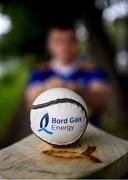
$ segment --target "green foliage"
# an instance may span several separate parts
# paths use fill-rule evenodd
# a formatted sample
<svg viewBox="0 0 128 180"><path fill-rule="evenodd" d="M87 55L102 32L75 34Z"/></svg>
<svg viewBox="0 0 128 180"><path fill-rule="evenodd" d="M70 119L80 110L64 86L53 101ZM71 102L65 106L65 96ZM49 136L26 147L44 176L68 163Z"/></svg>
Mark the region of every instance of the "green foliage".
<svg viewBox="0 0 128 180"><path fill-rule="evenodd" d="M11 4L7 4L3 5L3 8L2 13L10 16L12 24L12 28L10 32L4 35L0 38L0 50L1 55L6 56L9 54L21 54L25 53L26 50L27 54L30 50L31 51L29 46L28 48L28 43L29 45L31 41L32 42L40 37L42 32L42 28L39 23L38 19L33 15L29 6L25 5L10 3Z"/></svg>
<svg viewBox="0 0 128 180"><path fill-rule="evenodd" d="M0 118L0 139L3 139L6 135L10 126L12 122L13 113L15 112L15 109L18 103L21 99L21 97L23 93L26 81L28 72L28 64L24 62L22 63L20 63L18 67L13 70L13 72L10 72L5 75L0 81Z"/></svg>

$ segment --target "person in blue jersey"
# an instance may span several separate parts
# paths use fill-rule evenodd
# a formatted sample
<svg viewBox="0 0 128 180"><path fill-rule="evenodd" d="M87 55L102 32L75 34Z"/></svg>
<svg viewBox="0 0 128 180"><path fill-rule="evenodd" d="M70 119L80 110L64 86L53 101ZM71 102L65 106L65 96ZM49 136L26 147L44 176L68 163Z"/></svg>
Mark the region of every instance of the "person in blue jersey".
<svg viewBox="0 0 128 180"><path fill-rule="evenodd" d="M50 29L47 40L47 47L52 57L50 61L46 63L39 64L34 66L30 73L28 84L26 91L26 96L28 107L30 107L32 103L39 94L44 91L51 88L58 87L63 87L68 88L80 94L85 100L88 105L89 109L90 122L99 127L99 116L107 104L107 99L108 101L110 83L108 78L104 72L90 64L84 62L82 63L77 60L78 44L75 34L74 30L71 28L57 28Z"/></svg>

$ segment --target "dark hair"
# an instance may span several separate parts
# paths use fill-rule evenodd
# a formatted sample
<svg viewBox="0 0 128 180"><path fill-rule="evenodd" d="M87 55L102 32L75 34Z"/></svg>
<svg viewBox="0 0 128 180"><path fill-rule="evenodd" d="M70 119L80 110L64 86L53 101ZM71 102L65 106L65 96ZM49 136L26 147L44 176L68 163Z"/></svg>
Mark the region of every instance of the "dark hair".
<svg viewBox="0 0 128 180"><path fill-rule="evenodd" d="M48 31L48 35L50 31L51 33L52 30L56 30L65 31L70 30L74 32L75 33L74 25L70 24L66 24L62 23L62 25L60 22L59 24L55 24L50 26Z"/></svg>

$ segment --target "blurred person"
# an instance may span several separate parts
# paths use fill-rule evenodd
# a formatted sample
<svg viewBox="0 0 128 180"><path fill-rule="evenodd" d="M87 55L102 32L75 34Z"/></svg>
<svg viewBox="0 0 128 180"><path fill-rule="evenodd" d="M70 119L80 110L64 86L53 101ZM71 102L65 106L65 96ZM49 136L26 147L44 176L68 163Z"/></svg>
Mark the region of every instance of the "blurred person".
<svg viewBox="0 0 128 180"><path fill-rule="evenodd" d="M77 60L78 47L78 43L73 28L65 28L55 27L49 31L47 41L47 48L50 53L52 57L50 61L46 63L42 63L34 66L30 74L26 91L26 98L28 107L30 107L33 102L38 95L44 91L51 88L59 87L63 87L68 88L76 92L82 96L87 104L89 108L90 122L99 127L99 116L107 104L109 88L109 81L107 75L103 71L96 68L92 65L84 62L82 63Z"/></svg>

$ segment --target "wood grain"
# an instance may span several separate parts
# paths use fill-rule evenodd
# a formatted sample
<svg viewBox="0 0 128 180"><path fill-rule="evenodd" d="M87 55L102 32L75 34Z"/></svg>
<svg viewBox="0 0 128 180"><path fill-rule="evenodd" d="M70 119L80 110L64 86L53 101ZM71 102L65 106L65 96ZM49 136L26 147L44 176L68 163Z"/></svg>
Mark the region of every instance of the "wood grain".
<svg viewBox="0 0 128 180"><path fill-rule="evenodd" d="M11 146L0 151L0 178L13 178L11 179L23 178L27 179L30 178L34 179L35 178L46 178L44 179L51 178L85 178L89 177L114 178L118 178L124 175L128 170L128 141L123 140L119 138L113 136L99 129L98 129L91 125L89 125L86 131L80 140L80 141L75 144L71 145L67 147L54 147L42 141L33 134L26 138Z"/></svg>

